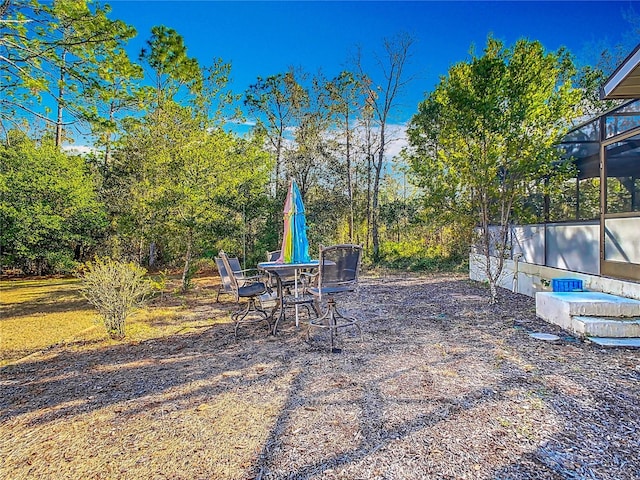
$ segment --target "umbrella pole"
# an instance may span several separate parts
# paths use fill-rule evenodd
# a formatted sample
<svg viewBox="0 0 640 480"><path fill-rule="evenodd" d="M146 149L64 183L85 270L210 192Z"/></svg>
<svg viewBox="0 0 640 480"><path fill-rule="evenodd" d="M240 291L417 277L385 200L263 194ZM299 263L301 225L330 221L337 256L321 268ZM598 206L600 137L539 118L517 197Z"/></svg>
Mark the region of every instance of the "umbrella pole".
<svg viewBox="0 0 640 480"><path fill-rule="evenodd" d="M298 268L294 269L294 284L295 306L296 328L299 328L299 315L298 294Z"/></svg>
<svg viewBox="0 0 640 480"><path fill-rule="evenodd" d="M246 269L246 242L247 235L246 214L246 207L243 203L243 269Z"/></svg>

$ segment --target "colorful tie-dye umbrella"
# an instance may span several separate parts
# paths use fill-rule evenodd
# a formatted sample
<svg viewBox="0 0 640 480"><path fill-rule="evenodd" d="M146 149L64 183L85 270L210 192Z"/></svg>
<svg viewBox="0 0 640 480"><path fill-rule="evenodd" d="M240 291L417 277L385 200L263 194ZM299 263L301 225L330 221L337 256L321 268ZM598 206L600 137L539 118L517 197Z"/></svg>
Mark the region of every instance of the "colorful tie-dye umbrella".
<svg viewBox="0 0 640 480"><path fill-rule="evenodd" d="M302 263L310 261L309 250L309 246L306 231L305 209L303 203L301 194L294 179L292 178L284 206L284 233L281 251L281 255L277 262L290 263Z"/></svg>

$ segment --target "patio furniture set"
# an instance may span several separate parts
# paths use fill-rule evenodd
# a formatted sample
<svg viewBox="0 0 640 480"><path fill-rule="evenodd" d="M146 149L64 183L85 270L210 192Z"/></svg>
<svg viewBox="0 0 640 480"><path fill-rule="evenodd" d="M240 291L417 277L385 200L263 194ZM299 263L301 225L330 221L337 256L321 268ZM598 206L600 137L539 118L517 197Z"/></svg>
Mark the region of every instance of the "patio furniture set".
<svg viewBox="0 0 640 480"><path fill-rule="evenodd" d="M265 322L271 334L277 335L278 325L285 319L287 308L293 308L295 312L295 325L299 328L299 312L301 308L306 309L308 318L307 341L310 341L310 332L315 327L328 330L332 352L337 352L335 341L339 330L354 326L362 338L361 330L357 320L340 312L336 306L335 295L356 290L362 253L362 245L342 244L319 248L319 258L315 260L310 257L304 206L301 193L294 179L291 179L284 206L283 226L284 230L281 250L267 252L267 261L259 263L256 269L242 270L237 258L230 257L222 250L216 260L222 282L218 295L223 292L232 293L239 305L241 299L246 299L246 306L233 313L231 317L234 322L234 336L237 340L238 327L243 323ZM324 298L326 307L321 315Z"/></svg>
<svg viewBox="0 0 640 480"><path fill-rule="evenodd" d="M284 262L281 251L267 252L267 261L258 263L256 269L241 269L238 259L227 255L224 251L220 251L216 261L221 280L221 284L216 301L221 293L230 293L240 305L240 299L247 299L244 307L231 314L234 324L234 337L236 338L240 324L262 322L267 324L270 334L276 335L280 324L285 320L287 310L293 310L296 327L299 327L300 309L306 309L308 322L307 341L311 339L310 333L313 328L328 329L331 351L340 351L336 347L336 338L339 330L354 326L362 339L361 328L356 318L346 315L337 308L335 295L353 291L357 288L362 251L362 246L349 244L320 247L318 260Z"/></svg>

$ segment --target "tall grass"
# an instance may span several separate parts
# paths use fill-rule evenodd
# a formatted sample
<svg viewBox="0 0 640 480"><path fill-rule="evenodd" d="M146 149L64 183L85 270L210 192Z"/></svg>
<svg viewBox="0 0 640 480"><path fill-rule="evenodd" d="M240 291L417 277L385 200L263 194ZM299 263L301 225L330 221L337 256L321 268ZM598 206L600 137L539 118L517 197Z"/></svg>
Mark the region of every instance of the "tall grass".
<svg viewBox="0 0 640 480"><path fill-rule="evenodd" d="M418 272L451 272L460 273L468 270L468 257L452 252L439 245L429 246L427 247L416 242L388 242L383 245L380 265L399 270Z"/></svg>

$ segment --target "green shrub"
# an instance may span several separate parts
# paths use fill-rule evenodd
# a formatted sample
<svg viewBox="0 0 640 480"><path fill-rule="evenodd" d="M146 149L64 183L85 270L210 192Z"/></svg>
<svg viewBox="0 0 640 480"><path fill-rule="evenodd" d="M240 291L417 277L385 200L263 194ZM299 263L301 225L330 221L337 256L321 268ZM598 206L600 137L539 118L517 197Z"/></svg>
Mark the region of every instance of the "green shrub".
<svg viewBox="0 0 640 480"><path fill-rule="evenodd" d="M96 257L93 262L86 262L81 276L83 283L82 294L95 307L103 321L108 334L112 338L119 339L125 337L125 321L134 311L142 306L151 292L152 288L145 269L133 263L126 263L113 260L109 258L100 258Z"/></svg>
<svg viewBox="0 0 640 480"><path fill-rule="evenodd" d="M183 278L183 283L181 289L184 294L193 287L193 279L197 276L195 275L212 273L217 271L215 260L210 258L203 257L192 260L186 273Z"/></svg>
<svg viewBox="0 0 640 480"><path fill-rule="evenodd" d="M167 270L161 270L154 275L149 278L149 283L153 297L157 295L160 298L161 302L164 298L166 291L168 279L168 275Z"/></svg>
<svg viewBox="0 0 640 480"><path fill-rule="evenodd" d="M424 246L417 242L386 242L382 247L381 251L382 255L381 264L394 269L418 272L462 272L467 269L468 261L466 257L452 254L445 248L440 245L436 245Z"/></svg>
<svg viewBox="0 0 640 480"><path fill-rule="evenodd" d="M76 262L68 252L48 252L45 257L50 273L65 275L73 273L78 268L78 262Z"/></svg>
<svg viewBox="0 0 640 480"><path fill-rule="evenodd" d="M217 271L215 260L211 258L203 257L197 259L193 261L193 268L195 268L195 273L205 273L213 271Z"/></svg>

